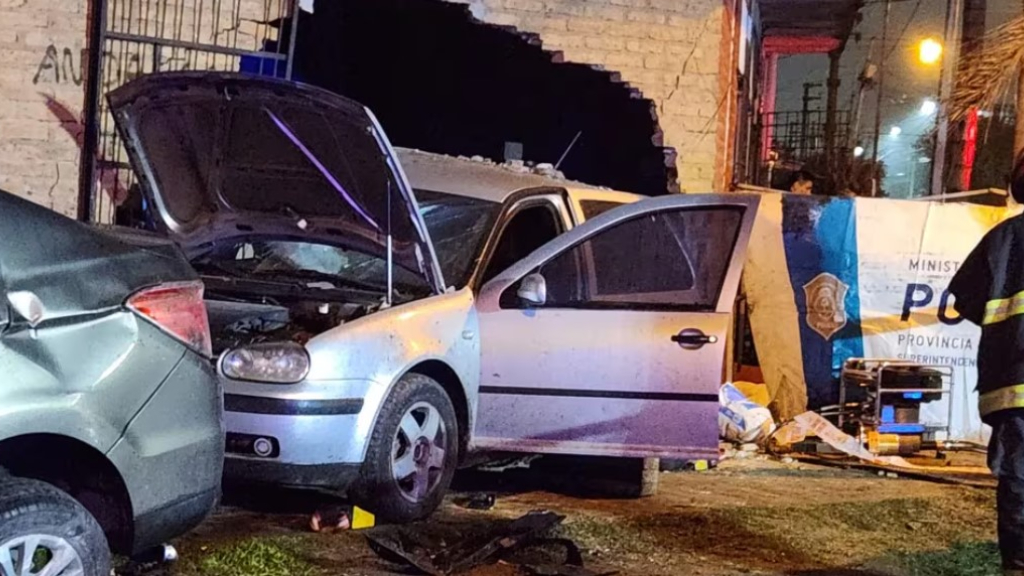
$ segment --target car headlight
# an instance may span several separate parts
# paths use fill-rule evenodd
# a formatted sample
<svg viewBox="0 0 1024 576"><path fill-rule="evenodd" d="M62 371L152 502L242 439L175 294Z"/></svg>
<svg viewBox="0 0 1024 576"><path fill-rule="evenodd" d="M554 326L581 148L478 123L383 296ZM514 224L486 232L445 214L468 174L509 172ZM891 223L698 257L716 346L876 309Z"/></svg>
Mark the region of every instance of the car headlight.
<svg viewBox="0 0 1024 576"><path fill-rule="evenodd" d="M308 353L304 347L298 344L289 342L276 342L248 345L226 352L220 363L222 372L226 377L237 380L286 384L296 383L304 379L309 372L310 360Z"/></svg>

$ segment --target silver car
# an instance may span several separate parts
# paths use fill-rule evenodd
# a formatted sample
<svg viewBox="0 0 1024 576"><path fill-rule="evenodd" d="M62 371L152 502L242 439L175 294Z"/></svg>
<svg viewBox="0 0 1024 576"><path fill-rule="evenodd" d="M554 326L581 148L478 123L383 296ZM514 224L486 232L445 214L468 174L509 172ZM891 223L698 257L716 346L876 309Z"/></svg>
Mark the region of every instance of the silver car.
<svg viewBox="0 0 1024 576"><path fill-rule="evenodd" d="M354 500L389 521L423 518L438 506L458 464L472 451L487 450L631 457L712 458L717 457L717 390L722 381L725 339L758 198L744 195L680 195L650 199L571 185L556 179L412 152L396 154L373 115L360 104L312 87L230 75L177 74L148 76L113 92L109 97L159 227L178 241L205 280L214 344L226 385L227 477L292 485L348 489Z"/></svg>

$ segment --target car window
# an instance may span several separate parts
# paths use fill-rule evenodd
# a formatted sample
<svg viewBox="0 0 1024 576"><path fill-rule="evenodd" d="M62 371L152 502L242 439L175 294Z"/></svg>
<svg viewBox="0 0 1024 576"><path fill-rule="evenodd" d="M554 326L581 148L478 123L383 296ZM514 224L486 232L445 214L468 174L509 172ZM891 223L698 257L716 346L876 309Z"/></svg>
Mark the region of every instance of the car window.
<svg viewBox="0 0 1024 576"><path fill-rule="evenodd" d="M612 201L592 200L582 200L579 202L585 220L589 220L601 214L617 207L622 206L622 203Z"/></svg>
<svg viewBox="0 0 1024 576"><path fill-rule="evenodd" d="M480 257L487 234L493 226L502 205L495 202L417 189L415 193L420 207L420 212L427 228L444 278L448 285L459 287L465 286L474 267Z"/></svg>
<svg viewBox="0 0 1024 576"><path fill-rule="evenodd" d="M485 283L531 253L538 248L557 237L564 231L557 212L549 202L544 202L523 208L515 213L503 229L482 277L482 282Z"/></svg>
<svg viewBox="0 0 1024 576"><path fill-rule="evenodd" d="M547 308L620 308L710 310L715 308L741 224L742 211L718 207L663 212L631 219L604 230L549 261L538 270L547 281Z"/></svg>

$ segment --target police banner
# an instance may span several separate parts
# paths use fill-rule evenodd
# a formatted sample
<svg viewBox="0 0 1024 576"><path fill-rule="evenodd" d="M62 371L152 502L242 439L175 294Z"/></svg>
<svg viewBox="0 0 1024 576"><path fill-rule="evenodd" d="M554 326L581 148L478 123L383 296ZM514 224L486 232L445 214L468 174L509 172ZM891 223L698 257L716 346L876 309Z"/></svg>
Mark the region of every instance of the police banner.
<svg viewBox="0 0 1024 576"><path fill-rule="evenodd" d="M744 275L744 288L749 306L751 327L761 367L779 416L787 419L804 411L832 405L838 401L838 375L844 361L850 357L889 358L951 367L954 371L952 437L963 440L984 441L984 430L977 412L976 357L979 329L957 316L946 287L961 263L986 232L1001 221L1016 214L1015 210L965 204L764 194L754 231ZM921 420L930 423L945 422L950 411L946 400L925 405Z"/></svg>

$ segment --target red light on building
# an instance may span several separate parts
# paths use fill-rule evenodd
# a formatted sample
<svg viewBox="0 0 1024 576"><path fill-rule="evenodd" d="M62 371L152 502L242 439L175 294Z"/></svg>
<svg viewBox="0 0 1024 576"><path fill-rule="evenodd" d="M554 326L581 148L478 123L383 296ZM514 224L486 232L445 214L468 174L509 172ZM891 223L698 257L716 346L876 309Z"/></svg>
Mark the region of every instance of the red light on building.
<svg viewBox="0 0 1024 576"><path fill-rule="evenodd" d="M978 113L976 108L971 108L965 120L964 129L964 143L961 161L962 168L960 178L960 186L961 190L970 190L971 179L973 166L976 154L978 126Z"/></svg>

